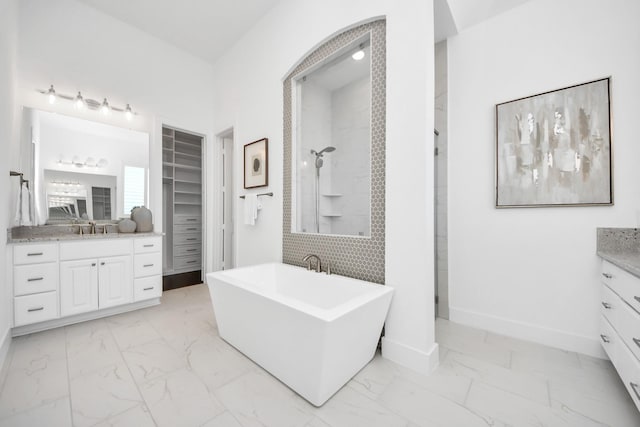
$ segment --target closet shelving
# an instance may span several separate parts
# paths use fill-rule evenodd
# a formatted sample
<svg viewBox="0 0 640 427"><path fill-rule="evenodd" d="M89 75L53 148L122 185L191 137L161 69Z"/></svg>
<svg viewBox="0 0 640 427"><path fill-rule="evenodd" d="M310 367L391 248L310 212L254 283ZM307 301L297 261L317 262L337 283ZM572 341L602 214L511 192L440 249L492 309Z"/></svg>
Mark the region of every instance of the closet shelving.
<svg viewBox="0 0 640 427"><path fill-rule="evenodd" d="M202 265L202 155L203 137L164 126L163 131L163 179L165 250L165 275L201 270Z"/></svg>

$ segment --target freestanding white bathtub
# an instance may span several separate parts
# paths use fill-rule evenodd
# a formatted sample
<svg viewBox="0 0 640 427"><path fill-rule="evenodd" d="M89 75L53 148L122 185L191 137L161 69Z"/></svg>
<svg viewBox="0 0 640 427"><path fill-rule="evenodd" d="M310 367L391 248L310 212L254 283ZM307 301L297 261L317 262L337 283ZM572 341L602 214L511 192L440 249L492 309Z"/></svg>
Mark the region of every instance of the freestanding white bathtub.
<svg viewBox="0 0 640 427"><path fill-rule="evenodd" d="M373 358L382 327L390 305L393 288L335 275L328 275L280 263L270 263L206 274L220 336L225 340L314 405L321 406Z"/></svg>

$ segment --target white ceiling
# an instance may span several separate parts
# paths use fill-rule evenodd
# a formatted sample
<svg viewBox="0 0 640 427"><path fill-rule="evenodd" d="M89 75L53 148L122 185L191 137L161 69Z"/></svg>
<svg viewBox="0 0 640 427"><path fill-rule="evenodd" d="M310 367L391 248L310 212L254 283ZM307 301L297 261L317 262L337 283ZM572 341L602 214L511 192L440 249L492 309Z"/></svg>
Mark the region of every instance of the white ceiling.
<svg viewBox="0 0 640 427"><path fill-rule="evenodd" d="M213 63L228 49L280 0L88 0L77 1L93 7L117 19L129 24L211 63ZM435 42L441 41L467 28L531 0L434 0L435 24Z"/></svg>
<svg viewBox="0 0 640 427"><path fill-rule="evenodd" d="M83 3L89 5L115 18L131 25L207 61L212 63L238 40L271 8L280 0L107 0L77 0Z"/></svg>

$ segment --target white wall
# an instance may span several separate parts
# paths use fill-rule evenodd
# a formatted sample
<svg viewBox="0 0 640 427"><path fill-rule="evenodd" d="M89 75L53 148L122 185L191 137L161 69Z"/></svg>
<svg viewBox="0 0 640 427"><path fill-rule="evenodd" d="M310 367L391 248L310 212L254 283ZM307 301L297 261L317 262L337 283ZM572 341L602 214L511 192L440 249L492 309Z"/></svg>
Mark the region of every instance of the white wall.
<svg viewBox="0 0 640 427"><path fill-rule="evenodd" d="M433 63L433 6L431 1L415 0L378 0L347 2L336 0L317 2L283 0L248 32L215 66L215 130L219 133L233 126L236 149L234 153L236 192L242 194L242 145L262 137L269 137L269 191L274 191L275 197L262 199L263 207L255 226L237 225L236 261L239 266L282 259L282 231L283 95L282 80L297 63L317 46L335 34L362 21L382 16L387 16L387 143L386 258L386 283L396 289L387 324L383 352L385 356L426 373L437 363L437 348L434 344L433 269ZM236 219L241 218L243 206L235 196Z"/></svg>
<svg viewBox="0 0 640 427"><path fill-rule="evenodd" d="M150 136L150 198L156 231L162 227L161 140L161 127L162 123L206 135L208 144L214 144L211 124L213 112L212 91L212 66L205 62L139 30L74 0L21 0L19 15L19 52L18 65L19 81L18 104L148 132ZM106 96L111 104L122 107L128 102L140 114L130 123L124 120L123 115L115 113L105 119L96 112L88 111L81 113L73 109L70 102L60 102L50 107L45 96L37 93L35 89L46 89L49 84L54 84L57 92L74 95L79 89L86 98L101 99ZM210 251L213 246L212 224L208 224L207 247ZM207 170L207 182L211 182L213 170ZM206 257L209 263L213 257Z"/></svg>
<svg viewBox="0 0 640 427"><path fill-rule="evenodd" d="M6 195L3 203L5 207L0 210L0 367L2 367L9 347L12 310L11 304L12 287L8 279L8 266L5 262L8 249L6 244L7 238L6 231L10 224L13 212L8 195L13 194L19 185L18 178L9 177L8 171L14 168L18 160L18 139L16 135L16 110L15 106L16 74L17 18L17 2L13 0L0 0L0 95L0 146L4 155L0 155L0 194Z"/></svg>
<svg viewBox="0 0 640 427"><path fill-rule="evenodd" d="M637 142L637 114L640 109L640 27L636 24L640 13L640 2L585 0L534 0L465 31L448 40L449 83L449 275L451 319L490 330L594 355L603 355L597 340L599 303L598 259L596 255L596 226L634 227L640 204L638 185L640 181L640 146ZM615 206L495 210L494 205L495 122L494 107L498 103L599 78L611 76L614 182Z"/></svg>

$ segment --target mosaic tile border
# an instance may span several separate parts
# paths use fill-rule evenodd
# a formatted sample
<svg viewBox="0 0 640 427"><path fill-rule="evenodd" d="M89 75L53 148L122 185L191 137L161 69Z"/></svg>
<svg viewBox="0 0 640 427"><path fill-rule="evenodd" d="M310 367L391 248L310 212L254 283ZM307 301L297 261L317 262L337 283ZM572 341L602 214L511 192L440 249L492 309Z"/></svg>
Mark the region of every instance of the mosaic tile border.
<svg viewBox="0 0 640 427"><path fill-rule="evenodd" d="M319 47L305 58L287 77L283 84L284 108L284 134L283 245L283 262L291 265L304 266L302 259L306 254L313 253L319 256L322 260L331 262L332 270L337 274L377 283L383 284L385 277L385 154L386 130L386 20L378 20L354 28L339 34ZM356 237L291 233L292 199L291 167L292 163L292 106L291 93L292 77L313 66L364 35L370 33L372 57L371 62L371 198L371 237Z"/></svg>

